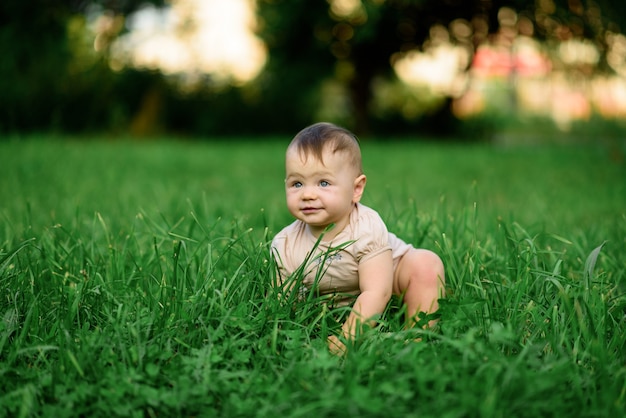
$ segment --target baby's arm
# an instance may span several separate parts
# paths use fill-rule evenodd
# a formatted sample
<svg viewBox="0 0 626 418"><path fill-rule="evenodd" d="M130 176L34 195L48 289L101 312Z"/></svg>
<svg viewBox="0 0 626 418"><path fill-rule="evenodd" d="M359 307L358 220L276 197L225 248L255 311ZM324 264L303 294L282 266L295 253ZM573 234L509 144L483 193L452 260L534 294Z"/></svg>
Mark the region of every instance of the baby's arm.
<svg viewBox="0 0 626 418"><path fill-rule="evenodd" d="M353 339L357 334L360 327L365 324L372 325L375 323L370 319L383 312L391 297L393 285L393 263L391 251L385 251L359 265L358 269L360 293L355 302L352 310L342 328L343 336L347 339ZM332 350L333 346L339 342L332 338L329 342Z"/></svg>

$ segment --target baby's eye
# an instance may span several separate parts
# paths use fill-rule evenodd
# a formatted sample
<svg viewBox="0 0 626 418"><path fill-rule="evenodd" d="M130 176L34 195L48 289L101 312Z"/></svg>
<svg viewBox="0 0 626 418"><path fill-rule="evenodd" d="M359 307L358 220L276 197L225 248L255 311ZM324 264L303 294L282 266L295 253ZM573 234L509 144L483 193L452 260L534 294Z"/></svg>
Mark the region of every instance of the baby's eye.
<svg viewBox="0 0 626 418"><path fill-rule="evenodd" d="M292 185L292 187L296 188L300 188L302 187L302 183L297 181L298 182L294 182Z"/></svg>
<svg viewBox="0 0 626 418"><path fill-rule="evenodd" d="M330 183L324 180L320 181L320 186L322 187L326 187L330 186Z"/></svg>

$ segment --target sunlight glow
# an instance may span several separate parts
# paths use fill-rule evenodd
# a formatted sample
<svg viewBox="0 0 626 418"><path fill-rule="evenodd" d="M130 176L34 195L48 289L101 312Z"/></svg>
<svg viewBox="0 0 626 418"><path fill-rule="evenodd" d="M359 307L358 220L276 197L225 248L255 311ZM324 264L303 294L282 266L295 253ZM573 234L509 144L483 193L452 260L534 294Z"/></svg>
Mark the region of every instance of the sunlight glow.
<svg viewBox="0 0 626 418"><path fill-rule="evenodd" d="M171 7L160 9L148 5L136 13L129 19L129 33L119 38L112 48L112 68L119 68L126 64L139 68L159 69L167 74L188 76L192 78L207 74L217 81L241 84L251 80L260 72L266 60L267 53L264 43L253 34L255 22L254 0L172 0Z"/></svg>

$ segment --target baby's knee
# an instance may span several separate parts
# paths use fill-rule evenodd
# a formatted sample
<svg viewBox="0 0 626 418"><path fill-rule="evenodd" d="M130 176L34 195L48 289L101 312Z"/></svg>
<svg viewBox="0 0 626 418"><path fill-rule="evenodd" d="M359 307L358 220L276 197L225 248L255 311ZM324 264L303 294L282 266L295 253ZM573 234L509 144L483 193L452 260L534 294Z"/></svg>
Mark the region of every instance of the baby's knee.
<svg viewBox="0 0 626 418"><path fill-rule="evenodd" d="M419 289L421 293L426 289L440 289L444 287L445 281L444 265L440 257L435 253L429 250L421 249L413 249L403 256L394 279L394 293L401 294L412 288Z"/></svg>
<svg viewBox="0 0 626 418"><path fill-rule="evenodd" d="M430 250L423 249L419 249L414 251L416 252L415 256L416 258L415 263L419 270L423 272L425 276L440 280L442 283L445 279L445 277L443 261L441 259L436 253Z"/></svg>

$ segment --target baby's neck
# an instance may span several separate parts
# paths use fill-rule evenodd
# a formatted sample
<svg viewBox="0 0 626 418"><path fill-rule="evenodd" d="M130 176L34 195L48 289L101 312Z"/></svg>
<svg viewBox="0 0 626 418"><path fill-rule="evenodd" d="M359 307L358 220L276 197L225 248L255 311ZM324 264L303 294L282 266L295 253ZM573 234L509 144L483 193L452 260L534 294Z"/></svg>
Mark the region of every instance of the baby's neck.
<svg viewBox="0 0 626 418"><path fill-rule="evenodd" d="M322 241L325 242L331 241L337 237L345 228L349 222L349 218L340 224L331 225L324 227L313 226L307 224L306 226L310 233L317 239L323 234Z"/></svg>

